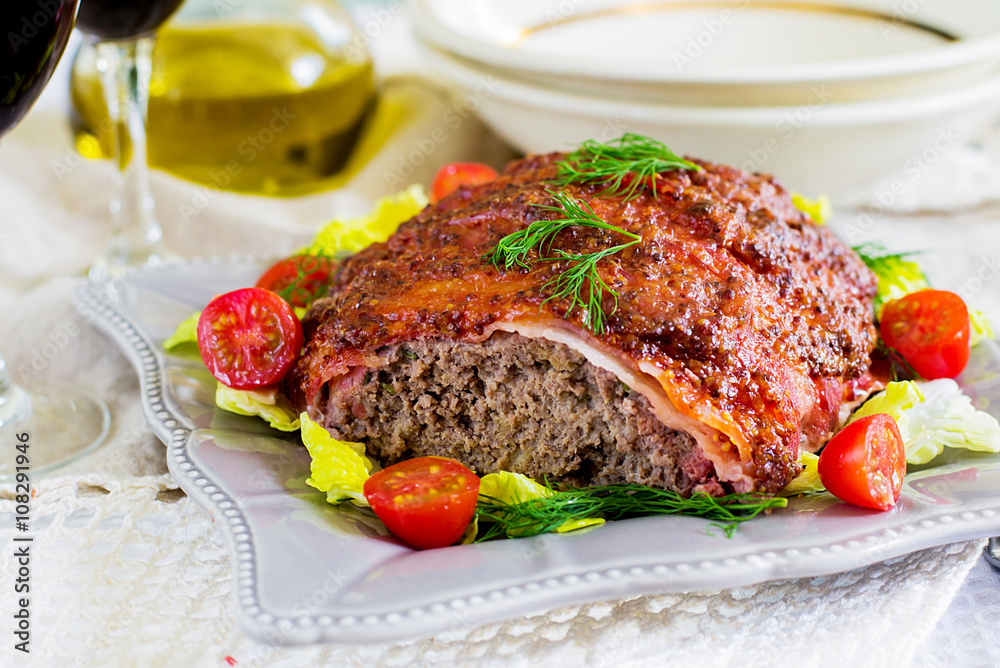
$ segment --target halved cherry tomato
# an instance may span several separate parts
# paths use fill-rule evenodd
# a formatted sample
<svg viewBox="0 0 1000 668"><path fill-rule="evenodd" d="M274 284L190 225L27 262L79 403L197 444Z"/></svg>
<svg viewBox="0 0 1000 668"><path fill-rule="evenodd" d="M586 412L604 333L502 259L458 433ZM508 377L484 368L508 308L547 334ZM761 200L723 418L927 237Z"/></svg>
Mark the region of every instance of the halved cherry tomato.
<svg viewBox="0 0 1000 668"><path fill-rule="evenodd" d="M898 500L906 470L904 443L895 421L889 414L877 413L860 419L844 428L829 441L821 452L818 463L818 472L823 485L836 497L853 505L881 510L889 510Z"/></svg>
<svg viewBox="0 0 1000 668"><path fill-rule="evenodd" d="M303 344L303 332L301 324L290 304L273 292L256 287L241 289L215 297L203 310L198 322L197 331L198 346L203 360L214 377L229 387L246 390L273 384L282 378L292 366Z"/></svg>
<svg viewBox="0 0 1000 668"><path fill-rule="evenodd" d="M459 540L475 513L480 480L473 472L455 460L441 457L421 457L398 463L372 475L364 484L364 494L376 514L393 534L413 547L424 549L448 546Z"/></svg>
<svg viewBox="0 0 1000 668"><path fill-rule="evenodd" d="M448 164L441 168L435 176L431 186L430 201L434 203L455 191L462 185L475 185L492 181L498 177L498 173L491 167L482 163L468 163L458 162Z"/></svg>
<svg viewBox="0 0 1000 668"><path fill-rule="evenodd" d="M896 350L903 358L924 379L953 378L965 368L970 355L970 324L968 310L963 300L956 294L940 290L922 290L887 303L882 310L880 328L882 338L886 345Z"/></svg>
<svg viewBox="0 0 1000 668"><path fill-rule="evenodd" d="M326 256L296 255L281 260L269 268L257 281L256 287L270 290L278 294L295 307L306 307L317 298L324 295L329 285L331 274L337 266L335 261Z"/></svg>

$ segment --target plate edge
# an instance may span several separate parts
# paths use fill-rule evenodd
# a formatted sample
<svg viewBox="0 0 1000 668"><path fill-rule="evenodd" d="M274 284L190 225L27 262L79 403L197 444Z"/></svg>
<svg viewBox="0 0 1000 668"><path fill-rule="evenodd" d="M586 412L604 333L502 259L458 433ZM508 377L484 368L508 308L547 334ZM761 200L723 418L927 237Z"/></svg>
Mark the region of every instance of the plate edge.
<svg viewBox="0 0 1000 668"><path fill-rule="evenodd" d="M122 348L139 374L145 417L167 446L167 468L182 489L214 519L224 517L228 520L219 524L233 562L233 608L243 630L255 639L277 646L298 646L322 642L352 644L410 640L447 630L455 615L464 610L483 610L459 618L473 625L515 617L556 606L581 604L624 596L719 588L719 586L664 579L670 568L680 575L694 569L705 569L704 564L644 565L577 570L557 576L545 576L522 583L509 598L534 599L527 607L489 614L480 604L491 598L490 588L449 598L424 607L440 606L453 614L428 615L432 623L421 622L396 610L363 617L311 614L293 618L276 616L262 607L257 596L259 580L252 532L238 504L226 494L188 457L188 442L194 429L173 422L188 422L171 402L162 400L165 377L164 360L143 330L100 293L108 284L90 282L75 291L77 312L107 334ZM921 527L928 528L939 523L949 528L915 549L902 531L886 545L877 538L894 530L871 535L863 541L851 540L829 546L827 553L854 553L851 567L826 565L814 555L798 561L810 567L782 572L777 568L789 558L765 549L741 557L758 569L752 577L740 577L739 584L746 586L768 581L820 576L860 568L918 550L980 537L985 531L995 532L1000 513L990 509L977 512L958 513L959 519L945 515ZM171 262L167 266L261 262L263 257L233 256ZM568 592L572 601L551 602L555 592ZM141 272L154 272L159 266L127 272L123 279ZM650 590L650 579L656 579L664 586ZM584 594L580 580L591 582ZM158 401L147 401L151 391Z"/></svg>

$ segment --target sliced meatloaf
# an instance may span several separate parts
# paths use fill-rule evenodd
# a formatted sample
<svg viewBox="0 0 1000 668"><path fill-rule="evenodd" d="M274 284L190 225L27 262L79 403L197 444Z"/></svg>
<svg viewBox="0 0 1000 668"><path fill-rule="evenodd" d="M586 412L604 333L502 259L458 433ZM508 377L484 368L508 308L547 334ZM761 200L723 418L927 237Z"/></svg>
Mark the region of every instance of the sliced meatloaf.
<svg viewBox="0 0 1000 668"><path fill-rule="evenodd" d="M682 492L776 491L797 474L799 449L817 450L839 426L847 409L871 390L870 356L876 341L872 310L876 279L851 249L795 208L788 193L770 178L704 162L700 171L678 170L663 173L634 200L606 196L601 185L567 185L561 189L590 206L601 219L641 237L641 242L600 262L599 275L619 296L606 304L606 329L595 334L582 310L566 299L551 299L550 280L573 265L570 260L538 261L504 271L483 259L504 236L553 215L552 183L560 153L515 161L492 183L462 188L403 224L387 242L369 247L343 262L328 297L315 303L304 321L307 346L286 383L289 396L338 437L363 441L384 464L423 454L451 455L482 473L503 469L575 484L638 482ZM615 231L574 226L559 233L552 245L569 253L586 253L622 242Z"/></svg>

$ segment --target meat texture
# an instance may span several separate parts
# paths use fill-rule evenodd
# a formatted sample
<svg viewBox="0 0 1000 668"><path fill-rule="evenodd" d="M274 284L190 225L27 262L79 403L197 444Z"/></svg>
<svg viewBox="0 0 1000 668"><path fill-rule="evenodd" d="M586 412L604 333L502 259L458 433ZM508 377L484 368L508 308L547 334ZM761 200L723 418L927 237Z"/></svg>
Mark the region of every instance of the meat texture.
<svg viewBox="0 0 1000 668"><path fill-rule="evenodd" d="M566 260L533 262L530 268L499 269L481 259L503 237L539 219L560 216L539 206L554 204L550 192L560 154L529 157L511 164L494 183L462 188L403 224L387 242L373 245L343 262L328 297L315 303L304 321L307 346L286 383L290 397L340 437L366 440L371 454L388 462L423 454L448 454L484 472L505 469L576 483L641 482L682 492L776 491L797 474L800 447L815 452L840 425L845 411L871 389L870 358L876 339L871 310L877 282L858 256L825 227L818 226L794 207L788 194L770 178L703 162L702 169L665 172L635 200L603 196L601 185L571 185L560 188L590 205L599 218L641 237L641 242L600 262L599 272L620 297L605 302L606 328L598 337L587 328L586 314L565 300L551 299L545 283L572 265ZM623 242L615 231L573 226L559 233L552 247L585 254Z"/></svg>

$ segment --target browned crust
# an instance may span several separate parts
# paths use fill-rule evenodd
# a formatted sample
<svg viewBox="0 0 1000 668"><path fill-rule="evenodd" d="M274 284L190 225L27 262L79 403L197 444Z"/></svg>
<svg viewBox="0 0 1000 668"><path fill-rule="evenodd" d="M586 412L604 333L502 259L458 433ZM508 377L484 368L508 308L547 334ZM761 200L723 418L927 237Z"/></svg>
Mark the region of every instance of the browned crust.
<svg viewBox="0 0 1000 668"><path fill-rule="evenodd" d="M876 338L871 311L877 280L854 253L827 228L816 225L794 207L788 194L770 178L702 162L702 171L673 171L661 175L655 195L647 190L633 202L599 196L600 186L569 186L563 190L590 204L602 219L641 236L642 242L601 265L602 276L620 294L617 311L610 315L602 342L635 362L655 364L671 400L694 418L726 422L752 449L751 472L766 490L779 489L797 470L798 444L815 445L804 432L799 399L802 376L821 386L844 386L866 373ZM386 243L371 246L343 263L328 298L315 303L304 323L308 344L289 380L289 390L297 404L304 407L326 381L358 366L373 365L376 348L414 340L443 338L480 342L496 322L526 319L562 319L584 329L583 313L558 300L546 301L545 283L568 265L564 262L538 262L530 269L500 270L480 260L501 238L539 218L553 216L533 205L551 203L548 190L558 153L516 161L492 184L463 188L402 225ZM622 241L612 232L574 228L559 234L557 248L586 252Z"/></svg>

